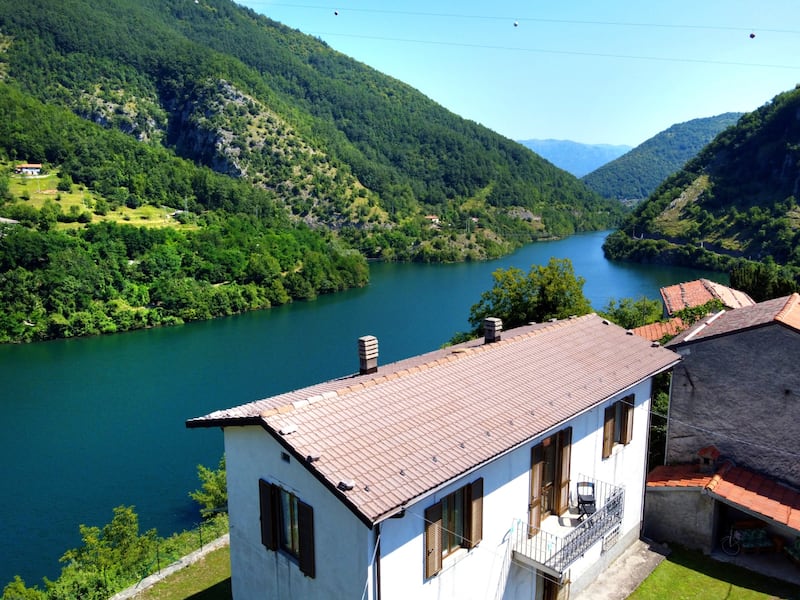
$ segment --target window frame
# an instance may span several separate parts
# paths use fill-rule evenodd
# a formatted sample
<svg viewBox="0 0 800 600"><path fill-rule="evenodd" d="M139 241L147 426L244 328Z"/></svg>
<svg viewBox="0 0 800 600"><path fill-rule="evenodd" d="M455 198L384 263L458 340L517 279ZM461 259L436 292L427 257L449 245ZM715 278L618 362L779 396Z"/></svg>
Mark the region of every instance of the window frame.
<svg viewBox="0 0 800 600"><path fill-rule="evenodd" d="M478 479L455 490L425 510L425 529L424 533L425 551L425 579L432 577L442 570L443 560L463 548L470 550L478 545L482 538L483 528L483 477ZM454 523L455 519L461 522Z"/></svg>
<svg viewBox="0 0 800 600"><path fill-rule="evenodd" d="M267 549L284 554L297 564L305 576L315 578L315 561L313 508L304 502L294 493L263 479L259 479L259 499L261 534L261 542ZM288 516L286 513L284 500L290 508Z"/></svg>
<svg viewBox="0 0 800 600"><path fill-rule="evenodd" d="M633 435L633 423L635 403L635 395L630 394L606 407L604 411L602 459L606 459L612 455L614 447L621 445L627 445L632 441Z"/></svg>

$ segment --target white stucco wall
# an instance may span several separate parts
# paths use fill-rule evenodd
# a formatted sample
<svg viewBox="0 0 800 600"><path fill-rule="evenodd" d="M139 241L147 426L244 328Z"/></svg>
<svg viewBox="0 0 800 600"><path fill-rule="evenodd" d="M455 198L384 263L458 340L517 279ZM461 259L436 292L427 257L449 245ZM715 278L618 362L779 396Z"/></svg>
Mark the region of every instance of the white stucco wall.
<svg viewBox="0 0 800 600"><path fill-rule="evenodd" d="M405 598L434 599L448 598L477 599L500 597L507 599L533 597L533 573L517 566L509 574L508 553L509 531L515 519L527 523L530 488L531 448L552 433L548 432L522 447L498 459L408 508L403 518L386 521L381 525L381 599L388 600ZM559 426L555 431L572 425L571 473L572 487L580 474L625 488L625 510L617 548L613 549L613 557L639 536L646 463L651 386L647 382ZM479 477L484 477L483 526L483 541L471 551L462 550L444 560L442 571L426 581L424 575L424 510L445 496ZM610 458L602 459L602 433L605 408L628 393L635 393L634 428L632 440L627 446L616 446ZM579 592L596 574L598 560L604 564L612 558L602 556L599 542L570 568L571 593ZM505 595L497 589L505 587Z"/></svg>
<svg viewBox="0 0 800 600"><path fill-rule="evenodd" d="M635 393L634 430L631 444L615 447L611 457L602 460L602 436L604 408L627 394L622 394L578 416L411 505L402 518L391 518L380 523L380 600L408 599L533 598L535 574L526 568L509 564L510 531L516 521L527 523L530 488L531 448L553 432L572 426L571 493L580 474L625 488L625 509L619 546L637 538L642 510L650 400L649 381L628 392ZM225 434L231 528L231 556L234 597L238 600L265 598L363 598L374 598L372 558L376 533L367 527L298 462L281 460L281 446L261 427L226 427ZM484 478L483 521L483 541L473 550L462 549L444 560L443 569L432 578L424 579L424 510L478 477ZM286 555L265 549L260 540L258 480L262 477L291 491L314 508L317 578L306 578ZM610 553L603 558L599 542L570 568L571 592L576 593L593 578ZM623 548L614 548L614 556Z"/></svg>
<svg viewBox="0 0 800 600"><path fill-rule="evenodd" d="M361 522L312 475L292 457L288 463L281 458L282 447L260 426L225 428L225 448L227 468L230 524L232 586L234 599L243 600L297 598L361 598L372 572L368 565L374 549L372 531ZM261 543L258 481L260 477L279 485L313 507L314 513L316 578L305 577L293 559L282 553L266 549Z"/></svg>

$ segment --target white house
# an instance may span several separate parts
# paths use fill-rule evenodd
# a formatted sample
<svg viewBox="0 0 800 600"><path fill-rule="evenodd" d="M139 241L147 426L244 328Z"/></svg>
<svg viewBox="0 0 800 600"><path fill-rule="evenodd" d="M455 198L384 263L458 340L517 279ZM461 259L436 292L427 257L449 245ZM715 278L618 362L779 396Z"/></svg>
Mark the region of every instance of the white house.
<svg viewBox="0 0 800 600"><path fill-rule="evenodd" d="M42 164L38 163L27 163L23 164L20 164L15 167L15 173L19 174L30 175L40 175L42 170Z"/></svg>
<svg viewBox="0 0 800 600"><path fill-rule="evenodd" d="M359 339L360 373L186 421L189 427L223 427L228 481L233 596L238 600L265 598L441 599L446 598L565 598L580 591L640 535L652 377L678 363L679 356L593 315L502 331L499 319L487 319L486 337L378 368L376 338L369 336ZM593 497L579 507L576 485L583 481L593 484Z"/></svg>

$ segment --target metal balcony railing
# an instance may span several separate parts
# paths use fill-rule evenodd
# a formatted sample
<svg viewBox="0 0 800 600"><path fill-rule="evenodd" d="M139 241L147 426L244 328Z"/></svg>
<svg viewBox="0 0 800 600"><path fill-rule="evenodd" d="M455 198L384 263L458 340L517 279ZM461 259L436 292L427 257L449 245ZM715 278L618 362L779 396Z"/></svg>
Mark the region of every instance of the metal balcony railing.
<svg viewBox="0 0 800 600"><path fill-rule="evenodd" d="M539 529L529 530L528 524L517 522L513 547L513 558L527 564L534 563L536 567L544 570L560 578L567 568L579 558L590 548L621 523L624 509L624 492L623 488L594 480L597 509L595 513L582 520L570 518L570 522L579 521L564 534L559 535ZM581 477L580 481L594 481L589 478Z"/></svg>

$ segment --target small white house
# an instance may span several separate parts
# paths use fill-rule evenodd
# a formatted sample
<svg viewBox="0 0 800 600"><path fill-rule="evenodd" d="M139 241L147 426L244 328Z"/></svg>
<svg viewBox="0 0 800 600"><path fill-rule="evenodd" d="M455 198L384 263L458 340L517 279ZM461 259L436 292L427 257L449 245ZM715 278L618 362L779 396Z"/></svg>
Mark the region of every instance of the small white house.
<svg viewBox="0 0 800 600"><path fill-rule="evenodd" d="M680 357L592 314L503 332L499 319L487 319L486 337L378 368L378 342L372 335L359 339L360 373L186 421L189 427L223 427L228 481L233 596L238 600L269 598L439 599L446 598L567 598L583 589L640 534L646 463L652 376L674 366ZM579 495L578 482L591 485Z"/></svg>
<svg viewBox="0 0 800 600"><path fill-rule="evenodd" d="M28 175L40 175L42 170L42 164L38 163L27 163L23 164L20 164L15 167L15 173L19 174Z"/></svg>

